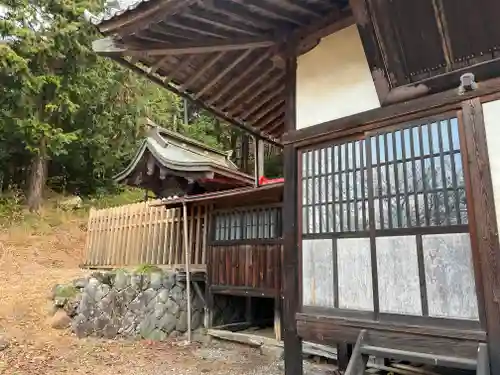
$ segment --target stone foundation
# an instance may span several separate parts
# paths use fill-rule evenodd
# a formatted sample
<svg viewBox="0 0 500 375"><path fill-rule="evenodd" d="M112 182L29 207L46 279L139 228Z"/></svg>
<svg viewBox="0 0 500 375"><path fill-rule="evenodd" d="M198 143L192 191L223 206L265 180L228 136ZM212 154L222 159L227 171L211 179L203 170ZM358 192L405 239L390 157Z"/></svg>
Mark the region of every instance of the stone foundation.
<svg viewBox="0 0 500 375"><path fill-rule="evenodd" d="M78 337L83 337L92 335L101 337L112 338L120 336L159 340L181 335L187 331L187 295L185 282L178 280L175 273L160 272L142 273L131 273L121 270L103 273L95 273L90 277L72 282L78 292L75 296L58 296L57 286L54 295L54 304L59 308L63 308L72 319L71 328ZM195 330L202 327L204 310L203 302L191 287L191 306L192 310L191 329Z"/></svg>

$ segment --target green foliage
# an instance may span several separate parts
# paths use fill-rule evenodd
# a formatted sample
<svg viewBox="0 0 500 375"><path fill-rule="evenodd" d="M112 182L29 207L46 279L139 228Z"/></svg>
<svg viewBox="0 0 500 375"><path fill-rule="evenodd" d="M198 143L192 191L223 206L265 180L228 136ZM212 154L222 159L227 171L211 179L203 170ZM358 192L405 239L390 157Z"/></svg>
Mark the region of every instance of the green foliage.
<svg viewBox="0 0 500 375"><path fill-rule="evenodd" d="M93 26L84 21L82 15L85 8L97 14L103 2L91 0L0 0L0 121L0 192L18 188L25 190L30 186L30 170L36 167L35 158L40 158L45 166L43 185L59 193L79 193L84 196L90 196L104 206L112 204L106 201L110 195L122 196L122 190L113 183L112 177L126 166L135 153L143 135L145 119L149 118L164 127L177 131L220 149L233 149L236 132L203 110L188 105L187 114L189 125L185 123L185 104L184 100L119 66L109 59L98 57L91 50L92 41L101 37ZM14 198L0 198L0 216L16 215L11 206Z"/></svg>
<svg viewBox="0 0 500 375"><path fill-rule="evenodd" d="M140 274L146 274L157 273L161 273L163 272L162 269L157 266L149 264L141 264L135 269L135 273Z"/></svg>
<svg viewBox="0 0 500 375"><path fill-rule="evenodd" d="M57 285L54 292L55 296L55 297L68 299L73 298L77 296L79 292L77 288L74 286L69 284L67 285Z"/></svg>

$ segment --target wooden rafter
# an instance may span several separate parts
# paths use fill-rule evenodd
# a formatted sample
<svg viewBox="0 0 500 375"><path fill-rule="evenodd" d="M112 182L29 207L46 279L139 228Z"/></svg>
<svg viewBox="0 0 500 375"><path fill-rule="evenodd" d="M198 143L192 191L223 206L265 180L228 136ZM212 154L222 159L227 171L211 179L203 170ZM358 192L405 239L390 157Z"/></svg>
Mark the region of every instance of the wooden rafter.
<svg viewBox="0 0 500 375"><path fill-rule="evenodd" d="M276 67L272 66L267 69L260 75L254 80L250 83L241 89L237 94L233 96L227 101L220 106L223 108L229 108L234 102L240 98L247 92L254 87L263 80L269 76L275 68Z"/></svg>
<svg viewBox="0 0 500 375"><path fill-rule="evenodd" d="M272 135L276 133L278 129L279 129L284 126L284 114L282 115L277 117L277 119L267 125L266 128L264 128L261 130L268 134Z"/></svg>
<svg viewBox="0 0 500 375"><path fill-rule="evenodd" d="M168 38L172 37L184 40L195 40L199 38L199 34L182 31L182 32L174 28L169 27L163 23L159 23L157 24L151 24L148 29L159 34L163 35Z"/></svg>
<svg viewBox="0 0 500 375"><path fill-rule="evenodd" d="M248 121L252 123L256 123L261 119L266 117L267 115L280 106L284 103L284 98L282 97L277 100L272 102L271 102L262 109L256 114L249 119Z"/></svg>
<svg viewBox="0 0 500 375"><path fill-rule="evenodd" d="M181 58L180 59L178 63L173 70L170 71L164 79L164 83L167 84L173 80L179 72L187 66L192 60L195 56L196 55L189 55L189 56Z"/></svg>
<svg viewBox="0 0 500 375"><path fill-rule="evenodd" d="M212 105L217 101L232 88L236 86L239 82L255 69L263 62L270 57L272 53L268 49L268 51L264 53L260 56L252 63L247 66L247 67L239 76L232 80L211 98L208 101L209 104Z"/></svg>
<svg viewBox="0 0 500 375"><path fill-rule="evenodd" d="M197 73L192 76L183 84L179 87L179 91L184 91L190 87L197 80L204 74L214 65L225 55L225 52L219 52L206 62L197 72Z"/></svg>
<svg viewBox="0 0 500 375"><path fill-rule="evenodd" d="M166 55L195 54L200 54L235 50L250 49L263 48L271 46L275 44L275 41L261 38L246 38L244 39L221 41L216 42L212 41L177 43L174 45L157 44L151 45L129 45L125 53L129 54L146 53L151 56Z"/></svg>
<svg viewBox="0 0 500 375"><path fill-rule="evenodd" d="M278 107L272 111L271 111L261 118L259 121L263 121L257 125L260 130L267 128L265 127L269 125L269 124L274 123L274 122L279 116L283 115L285 109L284 106L279 106L281 107Z"/></svg>
<svg viewBox="0 0 500 375"><path fill-rule="evenodd" d="M236 59L230 64L227 66L218 74L212 79L207 82L197 93L195 97L198 98L200 97L207 91L211 88L218 82L227 74L239 64L246 58L247 58L252 51L251 48L243 53Z"/></svg>
<svg viewBox="0 0 500 375"><path fill-rule="evenodd" d="M220 28L224 29L231 32L235 32L251 36L256 36L261 35L260 30L251 27L243 24L232 21L229 17L224 17L219 15L215 13L210 14L206 14L206 12L197 11L196 14L188 12L181 15L181 17L186 18Z"/></svg>
<svg viewBox="0 0 500 375"><path fill-rule="evenodd" d="M269 3L259 2L260 3L254 2L249 3L244 0L233 0L237 2L251 10L255 11L271 18L281 20L295 25L302 26L306 24L300 17L298 19L286 14L283 11L283 9L274 5Z"/></svg>
<svg viewBox="0 0 500 375"><path fill-rule="evenodd" d="M310 7L303 6L299 4L293 2L287 1L277 1L277 2L282 8L297 12L297 13L301 13L307 16L311 16L317 18L322 18L323 14L320 12L315 10Z"/></svg>
<svg viewBox="0 0 500 375"><path fill-rule="evenodd" d="M224 39L228 37L228 35L224 33L210 31L190 26L184 22L179 22L171 20L168 20L168 25L175 28L189 31L197 33L201 35L208 36L216 38L222 38Z"/></svg>
<svg viewBox="0 0 500 375"><path fill-rule="evenodd" d="M271 90L268 94L264 96L256 103L250 108L241 115L240 118L245 119L246 119L251 115L255 113L258 110L265 104L269 102L275 97L281 95L284 89L285 85L281 84L276 90Z"/></svg>
<svg viewBox="0 0 500 375"><path fill-rule="evenodd" d="M264 85L260 86L254 91L252 93L249 97L245 98L244 103L250 103L256 98L267 90L271 88L278 82L282 79L283 79L283 74L280 74L267 81ZM230 114L234 114L238 112L242 108L242 104L240 104L233 109L229 111Z"/></svg>
<svg viewBox="0 0 500 375"><path fill-rule="evenodd" d="M273 29L275 26L272 21L266 20L251 13L249 14L247 9L240 4L231 2L221 3L220 0L210 0L206 2L203 2L203 6L208 9L236 20L240 22L247 24L252 24L264 29Z"/></svg>

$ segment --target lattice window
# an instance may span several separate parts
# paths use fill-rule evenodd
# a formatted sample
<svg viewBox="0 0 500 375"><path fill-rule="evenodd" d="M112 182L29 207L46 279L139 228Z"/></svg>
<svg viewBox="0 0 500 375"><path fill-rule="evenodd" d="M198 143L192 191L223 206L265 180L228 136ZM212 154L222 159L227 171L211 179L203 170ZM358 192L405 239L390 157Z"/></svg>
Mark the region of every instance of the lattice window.
<svg viewBox="0 0 500 375"><path fill-rule="evenodd" d="M369 133L354 140L302 153L302 284L304 305L387 314L400 314L457 319L477 320L478 314L468 221L465 174L461 149L459 120L455 117L443 117L437 120L424 121Z"/></svg>
<svg viewBox="0 0 500 375"><path fill-rule="evenodd" d="M219 212L214 214L215 223L214 227L213 240L218 241L251 240L260 239L275 239L281 237L281 207L273 207L271 208L260 208L248 210L242 210L227 212Z"/></svg>

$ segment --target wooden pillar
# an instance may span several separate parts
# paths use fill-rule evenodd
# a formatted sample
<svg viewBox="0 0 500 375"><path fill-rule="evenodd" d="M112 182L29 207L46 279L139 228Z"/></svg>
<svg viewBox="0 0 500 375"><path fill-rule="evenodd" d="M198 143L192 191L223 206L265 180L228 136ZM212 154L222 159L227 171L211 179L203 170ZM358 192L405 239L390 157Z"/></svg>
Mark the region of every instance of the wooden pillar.
<svg viewBox="0 0 500 375"><path fill-rule="evenodd" d="M471 231L475 264L480 263L474 272L481 274L482 290L478 285L478 295L484 297L484 314L486 318L485 327L487 331L490 366L491 374L500 374L500 249L491 174L482 108L479 98L465 101L462 105L465 137L467 150L467 158L471 184L471 194L470 205L474 206L469 208L474 216ZM481 297L478 304L481 304ZM499 145L489 145L495 147Z"/></svg>
<svg viewBox="0 0 500 375"><path fill-rule="evenodd" d="M297 152L293 145L287 145L284 149L284 188L283 221L284 251L282 272L283 286L283 303L284 345L285 375L303 375L302 351L302 342L297 332L296 314L299 307L299 267L297 213L298 198L297 194L298 178ZM296 129L296 75L297 61L295 53L295 45L293 41L287 51L285 76L286 84L285 125L285 131L289 132Z"/></svg>
<svg viewBox="0 0 500 375"><path fill-rule="evenodd" d="M264 146L264 141L260 140L255 137L254 138L254 152L255 158L254 156L255 168L254 167L255 174L255 182L257 186L258 184L259 178L264 175L265 171L264 170L264 157L265 153L263 152L265 151Z"/></svg>

